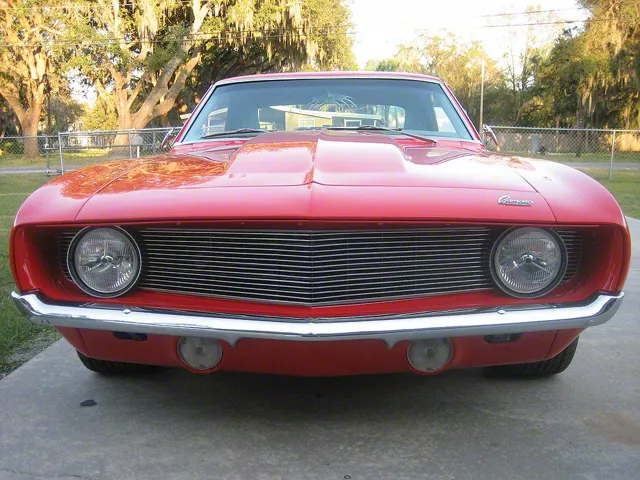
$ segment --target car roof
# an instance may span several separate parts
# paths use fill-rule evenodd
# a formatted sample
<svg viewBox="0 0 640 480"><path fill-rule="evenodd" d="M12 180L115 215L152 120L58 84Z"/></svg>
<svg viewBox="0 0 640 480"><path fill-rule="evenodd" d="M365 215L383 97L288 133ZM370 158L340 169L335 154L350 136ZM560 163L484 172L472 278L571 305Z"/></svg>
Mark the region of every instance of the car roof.
<svg viewBox="0 0 640 480"><path fill-rule="evenodd" d="M234 77L222 80L215 84L218 85L256 81L279 80L333 78L370 78L393 79L407 79L442 83L440 79L433 76L414 73L397 72L359 71L326 71L324 72L301 72L271 73Z"/></svg>

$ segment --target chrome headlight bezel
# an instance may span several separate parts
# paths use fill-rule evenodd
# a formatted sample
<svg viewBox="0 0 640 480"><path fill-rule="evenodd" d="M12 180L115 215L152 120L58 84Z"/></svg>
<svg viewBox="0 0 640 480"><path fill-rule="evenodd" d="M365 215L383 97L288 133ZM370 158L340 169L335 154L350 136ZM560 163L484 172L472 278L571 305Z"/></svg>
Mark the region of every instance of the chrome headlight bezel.
<svg viewBox="0 0 640 480"><path fill-rule="evenodd" d="M490 272L493 280L497 287L505 293L512 297L525 299L532 298L538 298L548 294L558 286L562 280L566 272L568 263L568 255L566 246L563 240L558 233L551 229L536 227L513 227L502 233L495 242L492 249L490 257ZM561 264L553 280L543 288L534 292L526 293L519 292L512 289L504 282L502 277L496 270L496 256L503 245L504 241L514 233L522 230L543 232L551 237L557 244L560 250Z"/></svg>
<svg viewBox="0 0 640 480"><path fill-rule="evenodd" d="M125 294L135 287L141 275L142 269L142 256L140 248L135 239L125 230L119 227L112 226L106 227L101 226L97 227L86 227L79 231L73 238L67 251L67 265L71 278L77 287L85 293L94 297L101 298L113 298L121 296ZM85 283L77 271L74 258L76 249L84 237L89 233L98 229L113 230L123 235L125 239L129 242L137 261L137 272L133 275L133 280L124 287L119 290L111 292L102 292L91 287Z"/></svg>

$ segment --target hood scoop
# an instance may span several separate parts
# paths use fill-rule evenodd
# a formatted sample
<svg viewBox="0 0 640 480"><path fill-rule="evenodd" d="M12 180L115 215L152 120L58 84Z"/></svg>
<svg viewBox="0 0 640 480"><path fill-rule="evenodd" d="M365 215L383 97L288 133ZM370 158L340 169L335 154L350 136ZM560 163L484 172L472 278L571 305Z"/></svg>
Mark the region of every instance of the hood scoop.
<svg viewBox="0 0 640 480"><path fill-rule="evenodd" d="M278 132L262 134L252 138L239 147L211 149L183 157L193 162L211 161L220 164L207 179L191 186L192 188L242 186L289 186L315 183L340 186L381 186L498 189L528 192L536 191L518 173L522 165L505 162L500 158L477 154L454 147L416 145L414 139L410 146L399 143L400 138L377 132L309 131L303 132Z"/></svg>

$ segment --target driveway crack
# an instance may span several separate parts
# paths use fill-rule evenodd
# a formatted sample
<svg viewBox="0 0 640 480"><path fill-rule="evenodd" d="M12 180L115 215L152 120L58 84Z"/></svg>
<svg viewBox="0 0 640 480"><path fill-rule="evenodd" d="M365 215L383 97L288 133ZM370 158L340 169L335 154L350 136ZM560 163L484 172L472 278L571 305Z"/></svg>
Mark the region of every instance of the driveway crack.
<svg viewBox="0 0 640 480"><path fill-rule="evenodd" d="M25 475L34 478L38 479L38 478L54 480L71 480L75 479L88 480L94 480L93 477L88 477L83 475L75 474L69 474L65 473L61 474L41 473L27 471L23 471L6 468L0 468L0 472L5 472L12 473L18 475Z"/></svg>

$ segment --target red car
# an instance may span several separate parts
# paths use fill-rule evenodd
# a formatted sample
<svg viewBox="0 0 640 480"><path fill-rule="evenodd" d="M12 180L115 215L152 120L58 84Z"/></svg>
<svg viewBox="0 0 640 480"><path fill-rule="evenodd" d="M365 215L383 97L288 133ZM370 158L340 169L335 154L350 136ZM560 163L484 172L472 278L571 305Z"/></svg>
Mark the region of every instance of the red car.
<svg viewBox="0 0 640 480"><path fill-rule="evenodd" d="M581 331L609 320L619 308L631 250L627 225L618 204L598 182L565 165L489 153L452 91L438 79L421 75L374 73L313 73L252 76L221 81L211 88L190 117L168 154L139 160L125 160L89 167L61 176L36 191L19 210L11 237L11 264L19 293L12 297L30 321L52 325L77 349L80 359L91 370L106 374L136 371L149 366L183 367L194 372L233 371L312 376L405 372L432 374L452 368L487 367L496 374L542 376L564 371L573 358Z"/></svg>

